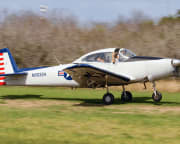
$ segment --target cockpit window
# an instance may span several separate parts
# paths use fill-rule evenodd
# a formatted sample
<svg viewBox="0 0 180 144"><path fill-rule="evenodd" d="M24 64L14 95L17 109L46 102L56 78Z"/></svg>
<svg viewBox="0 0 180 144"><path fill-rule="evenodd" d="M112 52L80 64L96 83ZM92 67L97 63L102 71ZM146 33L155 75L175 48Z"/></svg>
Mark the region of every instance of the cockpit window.
<svg viewBox="0 0 180 144"><path fill-rule="evenodd" d="M127 57L131 57L135 56L135 54L129 50L127 49L123 49L125 48L121 49L120 50L120 54Z"/></svg>
<svg viewBox="0 0 180 144"><path fill-rule="evenodd" d="M120 61L126 60L132 57L136 56L134 53L127 49L123 48L121 50L120 48L119 55L120 55L119 60Z"/></svg>
<svg viewBox="0 0 180 144"><path fill-rule="evenodd" d="M98 53L90 55L89 55L86 57L82 59L82 61L93 62L98 62L111 63L112 55L112 53L110 52L104 52L102 53Z"/></svg>
<svg viewBox="0 0 180 144"><path fill-rule="evenodd" d="M134 53L127 49L123 48L119 48L117 52L117 56L113 58L115 51L113 52L100 52L88 55L89 56L84 57L81 61L88 62L95 62L108 63L112 63L121 62L125 61L130 58L136 56Z"/></svg>

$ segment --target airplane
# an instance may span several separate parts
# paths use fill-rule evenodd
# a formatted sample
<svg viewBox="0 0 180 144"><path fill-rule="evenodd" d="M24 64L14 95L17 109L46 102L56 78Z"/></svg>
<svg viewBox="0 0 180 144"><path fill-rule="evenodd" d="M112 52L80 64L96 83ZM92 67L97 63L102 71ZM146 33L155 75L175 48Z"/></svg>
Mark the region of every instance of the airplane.
<svg viewBox="0 0 180 144"><path fill-rule="evenodd" d="M121 100L125 102L129 102L133 99L131 92L125 90L125 86L129 84L136 83L143 83L145 87L147 82L152 82L153 86L153 90L152 99L156 102L160 102L162 98L162 94L158 91L156 89L155 81L171 76L180 76L180 59L155 57L137 56L131 51L125 48L109 48L97 50L84 55L78 59L69 64L61 64L57 66L45 67L25 68L19 69L14 60L8 48L0 49L0 85L23 86L59 86L77 88L106 88L106 92L102 99L104 104L107 105L113 104L114 100L114 96L109 90L109 86L122 86L123 90L121 96Z"/></svg>

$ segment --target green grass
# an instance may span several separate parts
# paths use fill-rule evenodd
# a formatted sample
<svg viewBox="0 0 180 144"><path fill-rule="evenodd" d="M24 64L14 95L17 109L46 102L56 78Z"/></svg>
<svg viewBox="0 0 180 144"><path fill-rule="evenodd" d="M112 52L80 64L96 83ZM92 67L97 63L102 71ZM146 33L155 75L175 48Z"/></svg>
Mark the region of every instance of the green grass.
<svg viewBox="0 0 180 144"><path fill-rule="evenodd" d="M41 87L0 87L0 144L55 144L107 144L111 143L116 144L135 144L133 143L142 144L170 144L168 143L175 144L180 143L180 93L163 93L163 99L161 103L156 104L152 101L150 92L133 92L134 98L133 103L120 103L120 97L121 93L118 91L112 91L116 98L115 104L108 106L102 105L102 96L106 90L79 89L73 90L67 88Z"/></svg>

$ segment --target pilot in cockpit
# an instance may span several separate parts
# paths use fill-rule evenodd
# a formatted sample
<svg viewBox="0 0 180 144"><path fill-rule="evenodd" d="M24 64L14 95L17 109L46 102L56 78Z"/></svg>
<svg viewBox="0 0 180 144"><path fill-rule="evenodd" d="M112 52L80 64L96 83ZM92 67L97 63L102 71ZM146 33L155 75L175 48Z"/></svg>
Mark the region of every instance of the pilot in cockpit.
<svg viewBox="0 0 180 144"><path fill-rule="evenodd" d="M120 48L116 48L112 54L112 63L115 64L117 60L118 62L119 59L119 52Z"/></svg>
<svg viewBox="0 0 180 144"><path fill-rule="evenodd" d="M101 62L105 62L105 58L104 54L99 54L95 59L97 60L95 61Z"/></svg>

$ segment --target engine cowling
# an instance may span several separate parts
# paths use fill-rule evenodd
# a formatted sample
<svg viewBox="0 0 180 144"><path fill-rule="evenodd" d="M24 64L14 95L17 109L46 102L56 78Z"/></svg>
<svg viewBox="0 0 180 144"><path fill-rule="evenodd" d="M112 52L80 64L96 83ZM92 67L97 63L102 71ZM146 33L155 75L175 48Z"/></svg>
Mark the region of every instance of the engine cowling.
<svg viewBox="0 0 180 144"><path fill-rule="evenodd" d="M180 60L178 59L174 59L172 60L172 64L175 68L176 67L180 66Z"/></svg>

